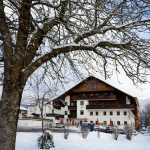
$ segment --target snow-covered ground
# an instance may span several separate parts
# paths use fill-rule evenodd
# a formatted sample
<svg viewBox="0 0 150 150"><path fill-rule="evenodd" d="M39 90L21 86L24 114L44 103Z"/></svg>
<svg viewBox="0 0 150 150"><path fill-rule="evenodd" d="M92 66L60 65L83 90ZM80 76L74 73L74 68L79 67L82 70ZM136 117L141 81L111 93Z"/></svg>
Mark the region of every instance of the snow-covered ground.
<svg viewBox="0 0 150 150"><path fill-rule="evenodd" d="M64 137L63 133L53 133L55 148L52 149L55 150L150 150L150 135L146 134L139 134L135 136L134 135L131 141L130 141L126 139L125 135L119 135L119 137L117 141L114 140L112 134L102 133L100 133L100 139L98 138L97 133L98 132L90 132L87 138L85 139L82 138L81 133L70 133L68 139L64 139ZM23 132L19 132L17 133L16 150L37 150L37 141L36 143L37 138L42 134L40 133Z"/></svg>

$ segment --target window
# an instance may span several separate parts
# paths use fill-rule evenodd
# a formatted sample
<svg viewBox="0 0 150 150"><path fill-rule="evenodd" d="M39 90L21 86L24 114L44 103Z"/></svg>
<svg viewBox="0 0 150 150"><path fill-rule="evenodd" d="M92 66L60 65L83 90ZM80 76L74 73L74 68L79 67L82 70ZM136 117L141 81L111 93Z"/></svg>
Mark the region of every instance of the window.
<svg viewBox="0 0 150 150"><path fill-rule="evenodd" d="M98 116L98 112L96 112L96 116Z"/></svg>
<svg viewBox="0 0 150 150"><path fill-rule="evenodd" d="M87 95L85 94L81 94L85 97Z"/></svg>
<svg viewBox="0 0 150 150"><path fill-rule="evenodd" d="M52 115L53 114L47 113L46 112L46 117L51 117Z"/></svg>
<svg viewBox="0 0 150 150"><path fill-rule="evenodd" d="M113 114L113 112L111 110L110 113L111 117Z"/></svg>
<svg viewBox="0 0 150 150"><path fill-rule="evenodd" d="M93 116L93 112L90 112L90 116Z"/></svg>
<svg viewBox="0 0 150 150"><path fill-rule="evenodd" d="M94 82L96 83L86 83L86 88L89 89L94 89L98 88L99 84L100 83Z"/></svg>
<svg viewBox="0 0 150 150"><path fill-rule="evenodd" d="M120 125L120 121L117 121L117 125Z"/></svg>
<svg viewBox="0 0 150 150"><path fill-rule="evenodd" d="M80 105L84 105L84 101L80 101Z"/></svg>
<svg viewBox="0 0 150 150"><path fill-rule="evenodd" d="M71 102L71 106L74 106L74 104L75 103Z"/></svg>
<svg viewBox="0 0 150 150"><path fill-rule="evenodd" d="M65 106L68 106L68 102L65 102Z"/></svg>
<svg viewBox="0 0 150 150"><path fill-rule="evenodd" d="M54 109L52 109L52 114L54 114Z"/></svg>
<svg viewBox="0 0 150 150"><path fill-rule="evenodd" d="M104 111L103 114L104 115L106 116L106 111Z"/></svg>
<svg viewBox="0 0 150 150"><path fill-rule="evenodd" d="M107 121L104 121L104 125L107 125Z"/></svg>
<svg viewBox="0 0 150 150"><path fill-rule="evenodd" d="M124 121L124 125L127 125L127 121Z"/></svg>
<svg viewBox="0 0 150 150"><path fill-rule="evenodd" d="M80 115L84 115L84 111L82 110L80 110Z"/></svg>
<svg viewBox="0 0 150 150"><path fill-rule="evenodd" d="M108 94L109 93L104 93L104 96L107 96Z"/></svg>
<svg viewBox="0 0 150 150"><path fill-rule="evenodd" d="M126 104L130 104L130 99L127 95L126 98Z"/></svg>
<svg viewBox="0 0 150 150"><path fill-rule="evenodd" d="M117 115L119 116L120 115L120 111L117 111Z"/></svg>
<svg viewBox="0 0 150 150"><path fill-rule="evenodd" d="M65 111L65 115L68 115L68 113L69 112Z"/></svg>
<svg viewBox="0 0 150 150"><path fill-rule="evenodd" d="M124 115L127 115L127 113L128 112L124 111Z"/></svg>

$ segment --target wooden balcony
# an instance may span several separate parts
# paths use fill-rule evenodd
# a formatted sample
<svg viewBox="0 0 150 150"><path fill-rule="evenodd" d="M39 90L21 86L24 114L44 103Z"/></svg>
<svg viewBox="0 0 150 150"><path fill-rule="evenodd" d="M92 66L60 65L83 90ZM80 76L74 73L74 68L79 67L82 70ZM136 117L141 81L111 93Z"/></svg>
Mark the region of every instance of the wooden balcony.
<svg viewBox="0 0 150 150"><path fill-rule="evenodd" d="M117 104L118 105L88 105L87 104L86 109L125 109L123 108L128 109L126 108L134 109L134 105L132 104L124 105L126 104L121 105Z"/></svg>
<svg viewBox="0 0 150 150"><path fill-rule="evenodd" d="M61 106L59 105L53 105L53 108L58 109L60 110L61 108Z"/></svg>
<svg viewBox="0 0 150 150"><path fill-rule="evenodd" d="M68 106L68 110L77 110L77 106Z"/></svg>
<svg viewBox="0 0 150 150"><path fill-rule="evenodd" d="M46 117L56 117L57 116L64 117L64 115L55 113L46 113Z"/></svg>
<svg viewBox="0 0 150 150"><path fill-rule="evenodd" d="M75 95L71 97L72 100L76 100L85 99L91 99L94 100L92 99L103 100L117 100L117 99L116 95L105 95L97 94L99 95L93 94L87 94L85 95Z"/></svg>
<svg viewBox="0 0 150 150"><path fill-rule="evenodd" d="M77 115L73 114L74 115L70 114L72 115L68 115L68 118L77 118Z"/></svg>

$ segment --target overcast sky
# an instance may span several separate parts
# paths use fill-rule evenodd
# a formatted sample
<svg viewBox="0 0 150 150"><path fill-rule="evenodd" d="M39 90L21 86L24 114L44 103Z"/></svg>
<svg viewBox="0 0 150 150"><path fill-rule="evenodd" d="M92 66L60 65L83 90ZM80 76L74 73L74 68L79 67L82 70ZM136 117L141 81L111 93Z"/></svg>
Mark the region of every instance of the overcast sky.
<svg viewBox="0 0 150 150"><path fill-rule="evenodd" d="M131 80L123 74L122 74L120 75L119 76L117 80L117 78L114 74L111 78L112 79L106 80L106 81L112 85L130 94L135 97L139 97L137 98L141 100L150 99L150 85L149 83L145 84L140 84L137 86L135 86ZM149 80L150 82L150 79Z"/></svg>
<svg viewBox="0 0 150 150"><path fill-rule="evenodd" d="M119 76L114 75L109 79L105 80L103 76L98 75L94 75L94 76L115 87L118 88L123 91L129 94L130 94L135 97L139 97L137 98L141 100L145 100L149 99L150 101L150 83L144 84L140 84L137 86L133 85L133 83L129 78L125 76L125 74L121 73L123 74L117 75ZM67 90L76 85L77 84L76 80L74 83L73 81L69 83L68 84L66 87ZM26 94L29 93L29 96L31 91L26 91ZM1 86L0 88L0 95L1 93ZM149 80L150 82L150 78L149 76Z"/></svg>
<svg viewBox="0 0 150 150"><path fill-rule="evenodd" d="M121 74L116 76L117 75L111 75L113 76L109 79L105 80L103 76L98 75L94 74L94 76L105 82L106 82L111 85L131 95L138 98L141 101L146 100L150 100L150 83L144 84L139 84L138 86L133 84L133 82L122 72ZM68 86L68 89L77 84L78 83L70 83L70 86ZM148 81L150 82L150 77L148 77Z"/></svg>
<svg viewBox="0 0 150 150"><path fill-rule="evenodd" d="M103 76L97 75L95 74L94 76L115 87L131 95L138 98L139 100L140 105L143 109L145 105L145 104L150 103L150 85L149 83L140 85L137 88L134 84L133 86L133 82L127 77L126 77L124 73L122 73L118 76L114 75L109 79L105 80ZM66 87L67 90L71 88L77 84L77 82L73 82L73 81L69 83L68 84ZM24 96L28 96L32 95L32 94L31 90L27 90L27 92L26 90ZM1 86L0 88L0 93L1 91ZM150 78L149 76L149 80L150 82ZM62 90L61 94L63 92Z"/></svg>

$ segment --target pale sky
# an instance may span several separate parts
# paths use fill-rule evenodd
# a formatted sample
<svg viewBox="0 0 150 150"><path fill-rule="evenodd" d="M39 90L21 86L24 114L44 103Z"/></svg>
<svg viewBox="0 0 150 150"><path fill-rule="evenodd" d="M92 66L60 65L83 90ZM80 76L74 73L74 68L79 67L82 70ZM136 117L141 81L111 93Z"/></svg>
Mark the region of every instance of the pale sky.
<svg viewBox="0 0 150 150"><path fill-rule="evenodd" d="M118 77L115 75L114 75L109 79L105 80L103 76L97 75L93 75L97 78L99 78L99 79L104 81L105 82L106 82L111 85L135 97L137 97L141 106L144 107L145 104L150 102L150 83L145 84L141 85L140 84L137 88L134 84L133 86L133 83L129 78L125 76L125 74L121 73L123 74L118 75ZM69 89L76 85L78 83L76 82L71 82L66 86L67 88L68 89ZM25 91L25 95L29 96L32 95L32 92L29 90ZM0 95L1 93L1 86L0 88ZM149 80L150 82L150 78L149 76Z"/></svg>
<svg viewBox="0 0 150 150"><path fill-rule="evenodd" d="M150 83L144 84L139 84L138 87L134 85L133 84L133 83L129 78L124 75L119 75L118 80L117 77L115 75L110 78L111 79L106 80L107 82L125 92L132 95L132 96L136 97L141 100L150 99ZM149 80L150 82L150 79Z"/></svg>

